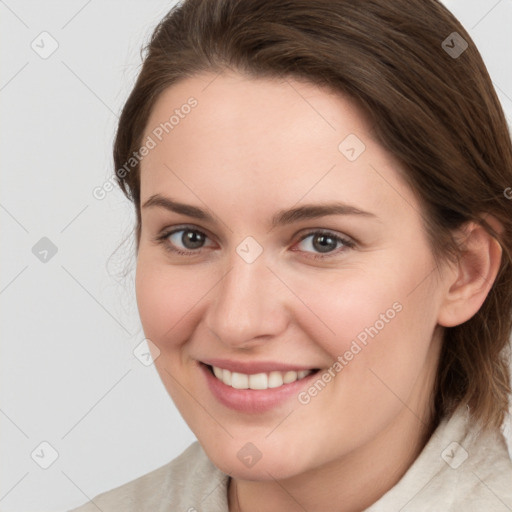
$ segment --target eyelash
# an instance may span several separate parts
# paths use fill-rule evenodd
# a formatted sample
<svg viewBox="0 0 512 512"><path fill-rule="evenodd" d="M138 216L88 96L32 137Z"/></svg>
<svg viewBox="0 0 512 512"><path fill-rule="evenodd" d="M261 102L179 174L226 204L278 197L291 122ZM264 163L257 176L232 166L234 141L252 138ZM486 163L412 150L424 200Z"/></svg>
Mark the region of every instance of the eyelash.
<svg viewBox="0 0 512 512"><path fill-rule="evenodd" d="M356 246L355 242L347 238L342 237L330 231L322 229L318 229L309 232L301 236L297 243L301 242L312 235L326 235L343 245L345 249L338 249L323 255L320 253L306 253L311 255L308 258L321 260L333 257L347 249L351 249ZM181 226L180 228L167 231L156 237L156 242L163 245L165 250L181 256L193 256L199 254L202 248L195 250L184 251L176 248L172 245L168 239L170 236L181 231L189 231L203 235L208 238L206 234L192 226Z"/></svg>

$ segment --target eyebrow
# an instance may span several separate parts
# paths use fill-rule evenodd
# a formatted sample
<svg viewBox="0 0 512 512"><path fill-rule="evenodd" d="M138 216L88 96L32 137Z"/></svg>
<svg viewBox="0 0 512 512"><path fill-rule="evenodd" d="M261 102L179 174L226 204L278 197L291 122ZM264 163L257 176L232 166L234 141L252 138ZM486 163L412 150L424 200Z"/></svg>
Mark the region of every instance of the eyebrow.
<svg viewBox="0 0 512 512"><path fill-rule="evenodd" d="M271 225L272 229L282 226L305 220L313 219L331 215L350 215L379 219L374 213L368 212L342 202L331 202L322 204L309 204L285 210L281 210L274 214L271 220ZM215 219L207 210L191 205L178 202L168 197L165 197L159 194L154 194L143 204L142 208L159 207L175 213L182 214L200 220L215 223Z"/></svg>

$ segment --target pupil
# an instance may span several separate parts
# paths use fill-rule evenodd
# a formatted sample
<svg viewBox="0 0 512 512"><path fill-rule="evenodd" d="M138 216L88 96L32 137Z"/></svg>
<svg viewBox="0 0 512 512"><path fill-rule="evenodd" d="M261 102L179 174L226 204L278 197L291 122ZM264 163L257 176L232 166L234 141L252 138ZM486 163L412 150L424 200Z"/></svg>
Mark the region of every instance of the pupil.
<svg viewBox="0 0 512 512"><path fill-rule="evenodd" d="M313 238L313 247L320 252L328 252L331 250L336 249L336 240L332 237L328 235L319 235Z"/></svg>
<svg viewBox="0 0 512 512"><path fill-rule="evenodd" d="M204 242L203 236L199 233L192 231L185 231L182 237L182 242L184 246L190 249L194 249L202 246Z"/></svg>

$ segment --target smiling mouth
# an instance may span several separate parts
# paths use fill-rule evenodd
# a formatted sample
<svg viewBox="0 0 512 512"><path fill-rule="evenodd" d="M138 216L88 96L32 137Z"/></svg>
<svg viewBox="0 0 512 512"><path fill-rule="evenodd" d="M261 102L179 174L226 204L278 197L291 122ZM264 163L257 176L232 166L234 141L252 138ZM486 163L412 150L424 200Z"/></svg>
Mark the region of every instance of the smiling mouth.
<svg viewBox="0 0 512 512"><path fill-rule="evenodd" d="M205 365L214 376L226 385L236 389L243 389L262 390L278 388L302 379L310 375L319 371L319 369L315 369L298 371L275 371L253 374L247 374L236 372L210 365Z"/></svg>

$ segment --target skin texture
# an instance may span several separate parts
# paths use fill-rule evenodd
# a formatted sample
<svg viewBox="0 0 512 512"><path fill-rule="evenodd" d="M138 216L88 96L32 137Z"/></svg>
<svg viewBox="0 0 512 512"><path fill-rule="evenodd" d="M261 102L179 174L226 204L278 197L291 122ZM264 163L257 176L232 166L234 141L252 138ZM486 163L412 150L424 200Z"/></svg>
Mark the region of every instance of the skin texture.
<svg viewBox="0 0 512 512"><path fill-rule="evenodd" d="M456 264L436 266L421 222L419 202L397 173L400 164L372 138L371 126L349 99L304 82L251 78L227 72L220 75L206 74L189 78L167 89L158 99L147 125L145 137L192 96L199 102L144 158L141 169L141 205L156 193L209 211L215 221L200 220L155 206L142 208L142 225L136 277L137 301L145 335L155 344L155 365L167 390L214 464L233 477L229 489L230 510L238 510L234 481L241 511L325 510L356 511L371 505L398 481L420 452L432 430L429 409L444 326L461 324L479 309L496 275L500 256L499 246L480 228L472 224L462 235L470 255ZM219 403L210 392L196 361L215 357L244 361L274 361L327 370L365 328L372 326L397 302L402 308L306 406L294 396L270 411L257 415L234 411ZM270 219L279 210L339 200L376 216L331 215L271 228ZM192 253L183 255L169 251L156 239L175 227L197 229L206 236L203 248L191 249L182 243L181 233L167 238L167 246ZM326 254L318 251L314 235L300 241L301 237L321 229L355 242L353 248L339 243ZM352 162L337 147L350 134L355 134L367 148ZM236 252L237 247L250 235L264 250L250 265ZM245 467L236 454L249 441L263 454L254 467Z"/></svg>

